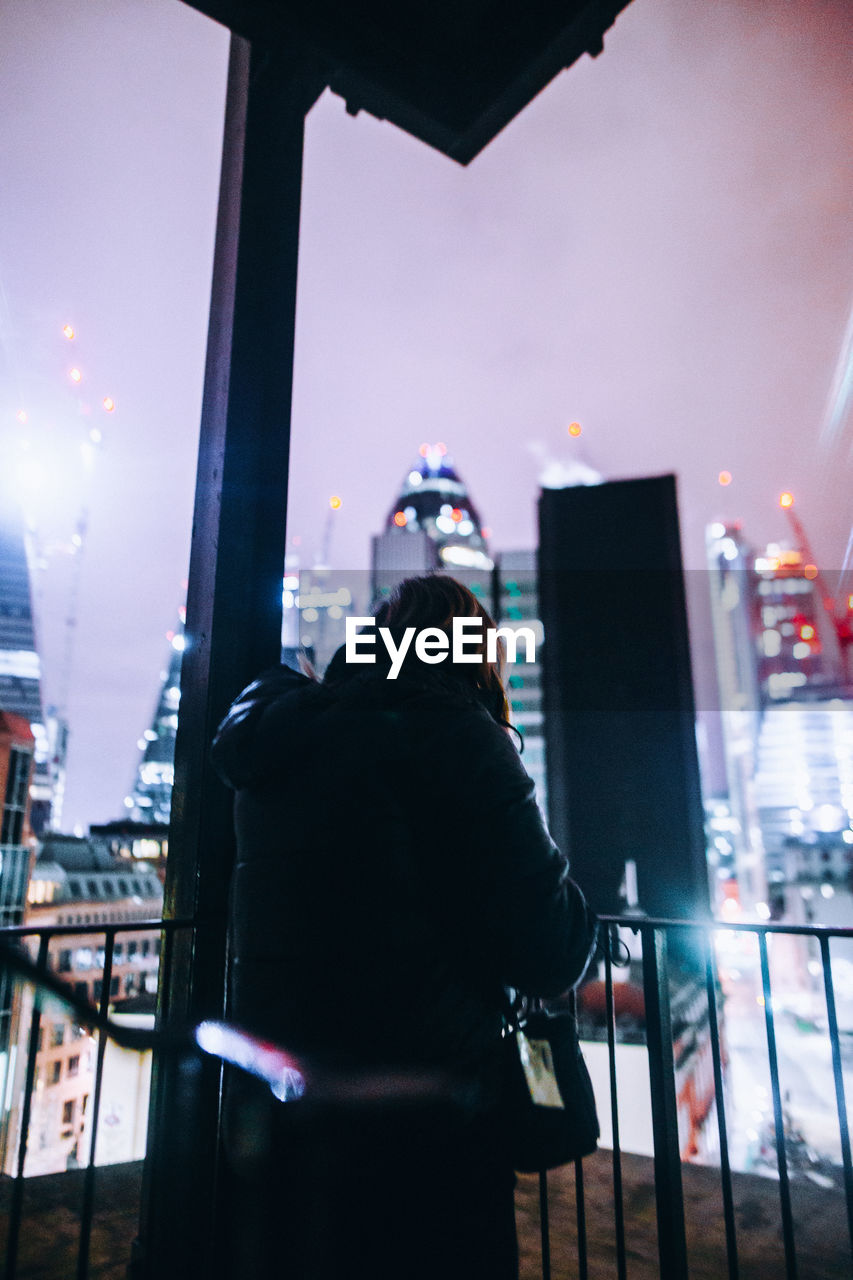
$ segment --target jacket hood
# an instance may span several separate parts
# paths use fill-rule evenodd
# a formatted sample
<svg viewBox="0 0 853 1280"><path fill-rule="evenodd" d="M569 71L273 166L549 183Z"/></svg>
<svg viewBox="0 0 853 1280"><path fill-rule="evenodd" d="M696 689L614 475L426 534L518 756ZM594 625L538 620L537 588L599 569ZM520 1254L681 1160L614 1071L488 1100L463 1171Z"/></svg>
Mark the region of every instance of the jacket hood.
<svg viewBox="0 0 853 1280"><path fill-rule="evenodd" d="M331 701L323 686L285 665L265 673L242 691L219 726L212 745L211 759L220 777L234 790L260 783L296 758L304 748L306 735L311 733L318 718Z"/></svg>

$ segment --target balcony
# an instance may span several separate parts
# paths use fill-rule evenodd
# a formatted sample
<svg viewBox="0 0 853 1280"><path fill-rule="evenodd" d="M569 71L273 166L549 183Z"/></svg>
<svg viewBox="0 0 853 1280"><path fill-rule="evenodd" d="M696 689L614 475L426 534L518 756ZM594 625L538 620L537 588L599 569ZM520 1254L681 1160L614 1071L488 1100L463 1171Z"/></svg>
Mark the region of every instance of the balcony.
<svg viewBox="0 0 853 1280"><path fill-rule="evenodd" d="M853 1175L846 1101L853 1071L853 1041L848 969L853 959L853 930L775 925L714 926L612 916L607 921L618 940L580 995L580 1026L597 1096L603 1138L598 1153L573 1167L519 1177L516 1206L523 1280L556 1280L560 1277L815 1276L846 1275L853 1255ZM112 1164L121 1117L116 1089L133 1087L146 1101L153 1016L121 1014L110 996L117 938L144 930L162 939L160 990L168 993L176 946L198 932L190 920L157 920L104 926L99 1010L139 1044L134 1076L104 1035L83 1035L83 1004L65 1011L78 1039L68 1046L54 993L34 1003L31 983L7 982L6 1015L12 1031L4 1050L4 1171L0 1185L0 1239L8 1278L163 1276L170 1247L169 1232L156 1231L158 1187L151 1170L174 1149L175 1136L153 1113L149 1119L147 1164L130 1148ZM40 971L61 982L60 961L77 926L4 929L3 940L23 940ZM59 1126L60 1171L46 1172L33 1157L50 1109ZM177 1076L201 1116L205 1103L197 1058L183 1056ZM199 1216L202 1235L210 1209L201 1194L184 1205ZM76 1058L79 1087L68 1090L69 1063ZM82 1116L73 1101L84 1088L90 1099ZM43 1069L55 1060L64 1063L56 1080ZM196 1275L216 1274L198 1257Z"/></svg>

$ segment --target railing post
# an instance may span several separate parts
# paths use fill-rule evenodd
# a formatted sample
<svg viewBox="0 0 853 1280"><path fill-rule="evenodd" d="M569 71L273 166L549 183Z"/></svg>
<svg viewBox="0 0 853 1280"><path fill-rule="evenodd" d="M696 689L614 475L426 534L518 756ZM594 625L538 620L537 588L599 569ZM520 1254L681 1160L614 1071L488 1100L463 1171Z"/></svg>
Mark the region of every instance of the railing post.
<svg viewBox="0 0 853 1280"><path fill-rule="evenodd" d="M685 1280L688 1274L684 1211L667 965L667 942L665 929L641 925L643 941L643 973L646 1029L650 1078L654 1150L654 1167L660 1274L661 1280Z"/></svg>
<svg viewBox="0 0 853 1280"><path fill-rule="evenodd" d="M851 1157L851 1144L841 1056L838 1024L831 970L828 938L824 936L820 938L821 956L835 1090L841 1142L842 1160L845 1190L849 1242L853 1261L853 1161Z"/></svg>

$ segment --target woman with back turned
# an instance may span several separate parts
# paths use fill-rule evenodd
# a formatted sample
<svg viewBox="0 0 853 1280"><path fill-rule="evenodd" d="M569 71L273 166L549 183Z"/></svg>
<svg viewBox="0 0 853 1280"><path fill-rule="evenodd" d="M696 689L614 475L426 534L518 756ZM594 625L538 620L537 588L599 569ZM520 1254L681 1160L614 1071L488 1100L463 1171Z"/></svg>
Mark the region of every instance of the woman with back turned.
<svg viewBox="0 0 853 1280"><path fill-rule="evenodd" d="M512 1168L501 1142L499 1049L506 986L533 996L557 996L580 980L594 943L595 922L545 827L511 734L500 672L473 630L475 662L422 661L411 642L393 680L388 645L358 646L376 662L354 663L339 649L321 684L283 667L252 684L235 703L216 737L213 761L234 790L238 855L232 889L231 1017L249 1031L287 1047L327 1086L321 1101L278 1104L264 1087L246 1078L233 1082L225 1118L242 1222L232 1274L326 1280L368 1276L376 1280L514 1280L517 1274ZM398 650L409 628L435 628L450 640L454 618L480 619L485 629L494 625L471 592L449 577L438 575L404 581L376 616Z"/></svg>

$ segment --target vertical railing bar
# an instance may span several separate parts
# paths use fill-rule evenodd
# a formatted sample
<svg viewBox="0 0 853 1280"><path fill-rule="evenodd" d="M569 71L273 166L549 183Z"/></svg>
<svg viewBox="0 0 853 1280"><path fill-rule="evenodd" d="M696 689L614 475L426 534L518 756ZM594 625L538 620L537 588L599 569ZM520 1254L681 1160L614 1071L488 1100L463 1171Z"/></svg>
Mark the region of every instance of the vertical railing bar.
<svg viewBox="0 0 853 1280"><path fill-rule="evenodd" d="M41 997L38 987L33 987L33 1005L28 1043L28 1052L20 1126L20 1132L16 1173L12 1189L9 1217L9 1232L7 1242L5 1280L13 1280L16 1273L18 1249L23 1207L24 1171L27 1150L41 1018ZM37 963L39 970L46 970L47 966L50 931L46 931L40 935Z"/></svg>
<svg viewBox="0 0 853 1280"><path fill-rule="evenodd" d="M88 1274L91 1228L94 1206L95 1176L95 1161L104 1060L107 1038L106 1032L100 1029L98 1036L95 1079L92 1097L90 1146L88 1163L85 1171L77 1271L77 1280L85 1280ZM115 928L106 927L105 936L105 949L99 1010L102 1019L108 1017L115 936Z"/></svg>
<svg viewBox="0 0 853 1280"><path fill-rule="evenodd" d="M575 1167L576 1207L578 1232L578 1280L588 1280L588 1253L586 1223L584 1186L582 1160L575 1160Z"/></svg>
<svg viewBox="0 0 853 1280"><path fill-rule="evenodd" d="M574 1162L575 1172L576 1213L578 1235L578 1280L587 1280L587 1245L584 1183L582 1165L582 1161L579 1159ZM577 990L573 989L570 994L569 1003L569 1013L577 1025Z"/></svg>
<svg viewBox="0 0 853 1280"><path fill-rule="evenodd" d="M550 1241L550 1232L548 1194L547 1169L541 1169L539 1175L540 1228L542 1265L542 1280L551 1280Z"/></svg>
<svg viewBox="0 0 853 1280"><path fill-rule="evenodd" d="M728 1146L721 1053L716 994L716 974L712 936L705 931L704 939L706 970L706 983L718 1127L720 1146L720 1168L729 1280L738 1280L739 1270L731 1171Z"/></svg>
<svg viewBox="0 0 853 1280"><path fill-rule="evenodd" d="M614 1223L616 1231L617 1273L618 1280L626 1280L627 1273L623 1194L615 1053L615 1015L613 993L612 962L610 951L610 943L617 927L608 930L604 956L605 968L605 988L612 1136L612 1165L614 1196Z"/></svg>
<svg viewBox="0 0 853 1280"><path fill-rule="evenodd" d="M853 1162L851 1158L851 1145L840 1050L840 1043L836 1008L831 970L828 938L824 936L819 939L820 944L834 1080L840 1133L845 1189L848 1232L853 1256Z"/></svg>
<svg viewBox="0 0 853 1280"><path fill-rule="evenodd" d="M688 1275L686 1240L671 1020L668 984L667 941L665 929L642 924L644 999L652 1110L655 1190L659 1256L661 1280L681 1280Z"/></svg>
<svg viewBox="0 0 853 1280"><path fill-rule="evenodd" d="M796 1280L797 1270L792 1209L785 1143L784 1123L778 1065L778 1061L770 982L767 940L764 931L759 929L758 933L766 1031L773 1103L775 1139L779 1177L780 1201L787 1280Z"/></svg>
<svg viewBox="0 0 853 1280"><path fill-rule="evenodd" d="M163 940L162 955L160 959L162 970L158 979L160 1017L163 1022L168 1016L169 989L173 962L175 928L163 928Z"/></svg>

